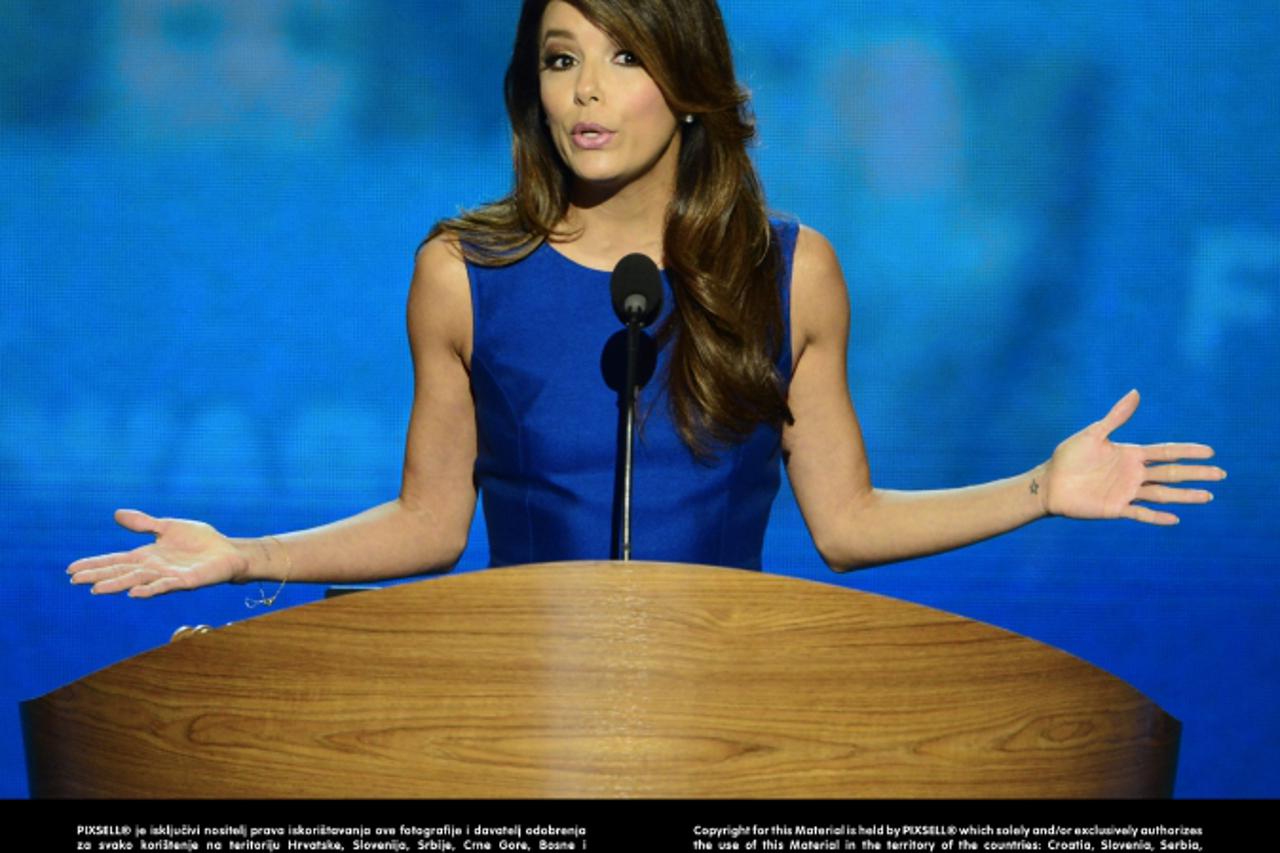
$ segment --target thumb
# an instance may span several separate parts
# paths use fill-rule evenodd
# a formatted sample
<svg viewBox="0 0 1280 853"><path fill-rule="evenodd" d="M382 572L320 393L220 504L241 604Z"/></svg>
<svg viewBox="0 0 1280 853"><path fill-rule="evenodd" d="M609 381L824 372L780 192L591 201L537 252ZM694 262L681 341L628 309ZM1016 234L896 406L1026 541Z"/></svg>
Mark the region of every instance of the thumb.
<svg viewBox="0 0 1280 853"><path fill-rule="evenodd" d="M1135 389L1130 391L1119 400L1099 423L1104 435L1109 436L1111 432L1117 429L1128 421L1138 407L1140 398L1139 392Z"/></svg>
<svg viewBox="0 0 1280 853"><path fill-rule="evenodd" d="M131 509L119 509L113 514L116 522L127 529L142 533L158 533L161 525L159 520L142 511Z"/></svg>

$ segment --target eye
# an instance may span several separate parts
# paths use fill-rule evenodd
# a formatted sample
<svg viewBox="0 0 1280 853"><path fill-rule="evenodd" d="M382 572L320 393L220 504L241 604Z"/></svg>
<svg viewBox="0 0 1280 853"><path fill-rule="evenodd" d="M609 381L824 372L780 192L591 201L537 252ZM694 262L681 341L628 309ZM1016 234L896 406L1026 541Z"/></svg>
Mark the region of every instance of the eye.
<svg viewBox="0 0 1280 853"><path fill-rule="evenodd" d="M633 66L640 66L641 62L634 52L623 50L615 54L615 62L622 65Z"/></svg>
<svg viewBox="0 0 1280 853"><path fill-rule="evenodd" d="M550 53L542 57L541 62L543 69L556 71L570 68L575 62L574 58L570 55L566 53Z"/></svg>

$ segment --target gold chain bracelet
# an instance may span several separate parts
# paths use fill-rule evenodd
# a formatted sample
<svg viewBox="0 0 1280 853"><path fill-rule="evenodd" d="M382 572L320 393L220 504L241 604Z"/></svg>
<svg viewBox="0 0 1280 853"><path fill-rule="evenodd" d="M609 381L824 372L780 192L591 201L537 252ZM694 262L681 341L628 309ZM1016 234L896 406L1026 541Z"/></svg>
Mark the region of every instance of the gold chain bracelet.
<svg viewBox="0 0 1280 853"><path fill-rule="evenodd" d="M251 609L261 605L268 607L273 605L281 593L287 583L292 570L292 561L288 551L283 542L273 535L268 535L266 538L274 541L285 556L286 562L286 567L283 578L274 593L268 597L260 584L258 591L258 599L245 598L245 606Z"/></svg>

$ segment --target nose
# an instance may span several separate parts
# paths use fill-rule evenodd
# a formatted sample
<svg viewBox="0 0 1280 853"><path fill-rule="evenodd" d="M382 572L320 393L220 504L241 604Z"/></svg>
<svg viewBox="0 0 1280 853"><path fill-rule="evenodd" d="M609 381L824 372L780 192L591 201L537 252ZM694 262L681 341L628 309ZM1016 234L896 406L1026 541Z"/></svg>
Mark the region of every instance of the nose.
<svg viewBox="0 0 1280 853"><path fill-rule="evenodd" d="M574 96L576 105L585 106L592 101L601 101L601 83L599 70L595 62L589 61L584 61L581 66L575 82Z"/></svg>

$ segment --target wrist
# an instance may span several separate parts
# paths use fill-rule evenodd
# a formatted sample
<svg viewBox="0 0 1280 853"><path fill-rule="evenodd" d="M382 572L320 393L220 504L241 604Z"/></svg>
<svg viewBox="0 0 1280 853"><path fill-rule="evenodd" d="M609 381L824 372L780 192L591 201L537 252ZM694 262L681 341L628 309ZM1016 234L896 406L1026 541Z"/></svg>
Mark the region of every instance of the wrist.
<svg viewBox="0 0 1280 853"><path fill-rule="evenodd" d="M239 557L238 565L230 579L232 584L243 584L255 581L281 579L280 573L285 563L273 554L273 543L270 536L258 538L240 538L229 540Z"/></svg>
<svg viewBox="0 0 1280 853"><path fill-rule="evenodd" d="M1041 518L1053 515L1049 507L1049 471L1051 462L1047 461L1032 469L1027 476L1026 481L1028 494Z"/></svg>

